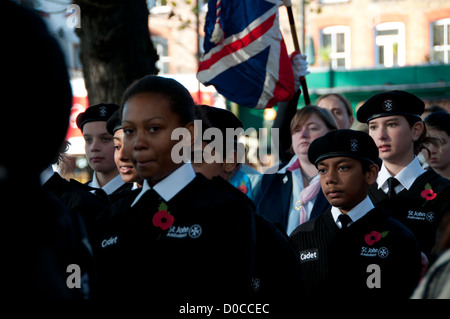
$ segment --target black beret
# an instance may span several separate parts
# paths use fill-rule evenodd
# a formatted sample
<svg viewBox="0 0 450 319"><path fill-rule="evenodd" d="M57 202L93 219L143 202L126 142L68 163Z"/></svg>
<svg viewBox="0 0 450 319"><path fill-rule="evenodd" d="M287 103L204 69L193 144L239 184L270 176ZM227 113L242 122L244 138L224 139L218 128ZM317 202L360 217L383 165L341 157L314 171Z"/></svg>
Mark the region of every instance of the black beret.
<svg viewBox="0 0 450 319"><path fill-rule="evenodd" d="M358 121L362 123L366 123L375 118L394 115L402 115L420 118L422 113L424 112L425 106L424 102L416 96L406 91L394 90L376 94L367 100L358 110L356 116Z"/></svg>
<svg viewBox="0 0 450 319"><path fill-rule="evenodd" d="M120 110L116 110L107 121L106 124L106 128L109 134L113 135L117 130L122 129L122 122L120 116Z"/></svg>
<svg viewBox="0 0 450 319"><path fill-rule="evenodd" d="M85 123L96 121L107 121L113 114L113 113L119 109L118 105L111 103L98 103L100 104L93 105L88 107L85 112L79 114L76 119L77 127L82 130Z"/></svg>
<svg viewBox="0 0 450 319"><path fill-rule="evenodd" d="M196 119L203 120L202 126L203 132L210 127L219 128L225 137L227 127L232 129L243 128L243 124L239 118L235 114L228 110L206 105L196 105L194 110Z"/></svg>
<svg viewBox="0 0 450 319"><path fill-rule="evenodd" d="M319 162L325 159L335 157L350 157L376 164L379 166L379 152L374 140L366 132L348 129L332 130L323 136L316 139L312 142L308 150L308 158L310 162L317 166Z"/></svg>

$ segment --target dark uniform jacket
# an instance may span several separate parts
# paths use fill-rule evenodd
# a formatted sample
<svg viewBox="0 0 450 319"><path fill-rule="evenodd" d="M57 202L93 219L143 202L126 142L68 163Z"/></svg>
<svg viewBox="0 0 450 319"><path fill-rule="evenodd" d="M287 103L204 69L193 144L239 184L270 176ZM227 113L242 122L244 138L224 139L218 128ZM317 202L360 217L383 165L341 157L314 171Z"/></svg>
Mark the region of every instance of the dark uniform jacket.
<svg viewBox="0 0 450 319"><path fill-rule="evenodd" d="M257 208L257 213L263 216L274 224L278 225L282 230L286 231L287 229L289 217L292 191L293 190L292 179L292 172L288 170L283 174L276 173L274 174L264 174L261 183L260 190L255 199L255 203ZM320 189L316 198L313 209L311 212L310 219L314 219L330 206L321 189ZM286 162L278 167L281 168L287 164Z"/></svg>
<svg viewBox="0 0 450 319"><path fill-rule="evenodd" d="M24 192L17 192L24 184L13 181L7 185L0 183L1 196L4 207L4 213L1 232L2 246L2 269L4 273L2 281L2 287L10 299L18 300L65 299L83 299L81 289L71 288L66 284L70 273L66 272L69 265L77 263L77 254L78 250L77 231L70 212L64 204L54 195L42 189L37 179L34 184L29 181Z"/></svg>
<svg viewBox="0 0 450 319"><path fill-rule="evenodd" d="M305 282L307 295L313 298L350 298L363 299L367 298L404 299L409 297L418 283L421 271L421 255L414 235L403 225L389 216L382 209L376 208L370 211L351 225L346 229L339 229L336 224L329 209L317 218L300 225L291 235L294 245L299 252L302 272ZM381 284L379 289L376 285L378 279ZM373 264L380 269L370 268Z"/></svg>
<svg viewBox="0 0 450 319"><path fill-rule="evenodd" d="M301 280L298 270L298 257L287 238L275 227L260 216L255 216L253 204L245 195L221 178L207 179L200 173L192 180L166 203L153 189L147 190L141 198L131 207L140 190L133 191L113 204L109 212L98 220L96 239L94 245L99 263L99 274L101 289L98 298L133 298L144 299L156 309L162 309L163 305L169 305L168 311L179 310L176 306L188 302L206 303L211 302L249 302L253 300L273 300L272 296L292 295L294 299L301 294Z"/></svg>
<svg viewBox="0 0 450 319"><path fill-rule="evenodd" d="M77 250L75 263L80 266L82 277L82 292L85 298L89 298L96 285L97 276L95 268L95 264L92 247L88 232L88 228L84 219L100 214L106 207L96 196L87 191L76 183L71 183L55 172L43 185L42 188L56 196L69 210L73 225L75 230Z"/></svg>
<svg viewBox="0 0 450 319"><path fill-rule="evenodd" d="M112 202L121 197L123 193L128 191L132 189L133 183L124 183L108 196L105 191L89 186L90 181L83 184L76 180L72 179L71 178L70 183L71 183L96 197L98 204L102 206L102 208L93 210L91 209L83 212L83 216L89 228L93 224L98 217L107 209Z"/></svg>
<svg viewBox="0 0 450 319"><path fill-rule="evenodd" d="M434 259L433 247L436 241L436 232L441 221L444 215L450 212L450 181L430 169L418 177L414 182L409 190L405 189L391 198L388 198L386 194L379 188L376 182L369 187L369 194L370 198L375 205L383 207L392 216L409 228L415 235L419 243L420 248L429 258Z"/></svg>

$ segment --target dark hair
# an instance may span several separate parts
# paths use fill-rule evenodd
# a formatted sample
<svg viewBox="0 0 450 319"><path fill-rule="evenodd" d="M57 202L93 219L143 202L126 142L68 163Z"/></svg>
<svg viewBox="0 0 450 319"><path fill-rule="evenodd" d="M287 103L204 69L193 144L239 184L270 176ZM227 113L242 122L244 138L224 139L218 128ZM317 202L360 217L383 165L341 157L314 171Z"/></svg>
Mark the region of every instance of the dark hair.
<svg viewBox="0 0 450 319"><path fill-rule="evenodd" d="M417 141L415 141L413 146L414 148L414 155L418 155L423 149L427 151L430 156L431 154L427 146L428 144L432 144L437 148L439 148L439 141L435 138L428 136L427 127L420 117L404 115L411 128L413 127L415 123L420 122L424 123L423 124L423 131Z"/></svg>
<svg viewBox="0 0 450 319"><path fill-rule="evenodd" d="M346 109L348 116L353 116L353 109L351 103L346 97L341 94L335 93L329 93L321 96L317 99L316 104L317 104L322 100L329 97L334 97L338 99L339 101L343 103Z"/></svg>
<svg viewBox="0 0 450 319"><path fill-rule="evenodd" d="M442 107L438 105L435 104L430 106L426 108L425 107L424 114L425 112L429 112L431 113L443 111L446 112L446 110Z"/></svg>
<svg viewBox="0 0 450 319"><path fill-rule="evenodd" d="M380 163L375 163L365 160L360 160L362 168L362 170L363 174L364 174L370 171L370 167L374 164L376 164L380 169L381 165Z"/></svg>
<svg viewBox="0 0 450 319"><path fill-rule="evenodd" d="M3 60L8 62L2 66L2 76L4 74L2 102L2 125L0 129L0 135L9 137L3 139L3 146L15 156L3 156L0 160L0 167L5 166L10 173L25 174L28 178L36 176L51 163L64 139L68 128L72 103L72 94L69 76L63 53L57 41L48 30L44 21L34 12L10 1L1 1L1 12L10 18L1 23L3 30L9 30L2 33L2 41L8 49L3 51ZM25 147L16 142L22 140L30 140L30 130L39 128L39 137L43 142L29 142ZM11 132L19 135L11 138ZM22 129L18 130L18 124Z"/></svg>
<svg viewBox="0 0 450 319"><path fill-rule="evenodd" d="M230 111L223 109L207 105L201 105L203 104L194 106L195 119L202 121L202 141L208 142L212 141L204 138L204 134L207 129L212 128L216 128L220 130L222 134L222 139L223 151L219 150L215 150L221 152L224 159L225 157L226 159L225 146L229 143L233 142L234 150L238 152L238 136L234 135L232 137L227 135L227 129L233 129L234 131L239 133L239 129L243 129L243 123Z"/></svg>
<svg viewBox="0 0 450 319"><path fill-rule="evenodd" d="M321 108L317 106L313 105L309 105L304 107L297 111L291 121L290 125L290 129L291 135L294 130L298 125L302 126L312 114L316 114L325 124L329 130L333 130L337 129L337 125L335 120L331 113L328 109Z"/></svg>
<svg viewBox="0 0 450 319"><path fill-rule="evenodd" d="M446 132L449 137L450 135L450 115L448 112L444 111L435 111L437 112L430 113L424 120L425 123L428 128L433 128L442 131Z"/></svg>
<svg viewBox="0 0 450 319"><path fill-rule="evenodd" d="M170 103L171 111L179 115L183 125L184 124L194 121L194 102L192 97L189 92L184 86L174 79L153 75L147 75L130 85L125 91L122 97L122 101L121 105L120 114L123 115L124 104L133 96L143 93L150 93L159 94L168 99Z"/></svg>

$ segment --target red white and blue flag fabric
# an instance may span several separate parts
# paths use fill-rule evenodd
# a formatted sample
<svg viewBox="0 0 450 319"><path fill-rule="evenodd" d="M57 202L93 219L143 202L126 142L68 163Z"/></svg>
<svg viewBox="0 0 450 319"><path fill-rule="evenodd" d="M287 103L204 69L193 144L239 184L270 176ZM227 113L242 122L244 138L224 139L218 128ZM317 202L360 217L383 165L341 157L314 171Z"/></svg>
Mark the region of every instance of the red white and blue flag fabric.
<svg viewBox="0 0 450 319"><path fill-rule="evenodd" d="M204 53L201 58L197 75L198 80L205 85L213 85L219 93L229 100L243 106L259 109L269 108L278 102L291 100L295 93L294 75L291 64L279 26L278 16L279 0L209 0L205 26Z"/></svg>

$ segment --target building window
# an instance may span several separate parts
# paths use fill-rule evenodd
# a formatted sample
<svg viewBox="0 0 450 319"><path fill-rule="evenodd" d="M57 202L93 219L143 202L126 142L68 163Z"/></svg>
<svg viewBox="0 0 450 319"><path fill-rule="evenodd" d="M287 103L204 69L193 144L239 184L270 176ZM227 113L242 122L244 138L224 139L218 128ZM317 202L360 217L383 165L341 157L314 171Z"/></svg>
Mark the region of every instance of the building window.
<svg viewBox="0 0 450 319"><path fill-rule="evenodd" d="M331 26L333 27L328 27L321 30L320 43L320 47L321 63L323 67L328 65L335 69L336 68L350 68L350 28L346 26Z"/></svg>
<svg viewBox="0 0 450 319"><path fill-rule="evenodd" d="M393 22L378 24L375 28L375 64L378 65L388 67L405 65L405 28L403 23Z"/></svg>
<svg viewBox="0 0 450 319"><path fill-rule="evenodd" d="M449 63L450 59L450 18L439 20L431 24L431 35L432 42L431 55L431 59L433 62L444 63Z"/></svg>
<svg viewBox="0 0 450 319"><path fill-rule="evenodd" d="M168 51L168 43L167 39L157 36L151 36L151 38L153 42L153 44L157 51L157 53L159 57L158 61L156 62L156 66L159 70L160 75L161 74L169 74L169 65L170 59Z"/></svg>

